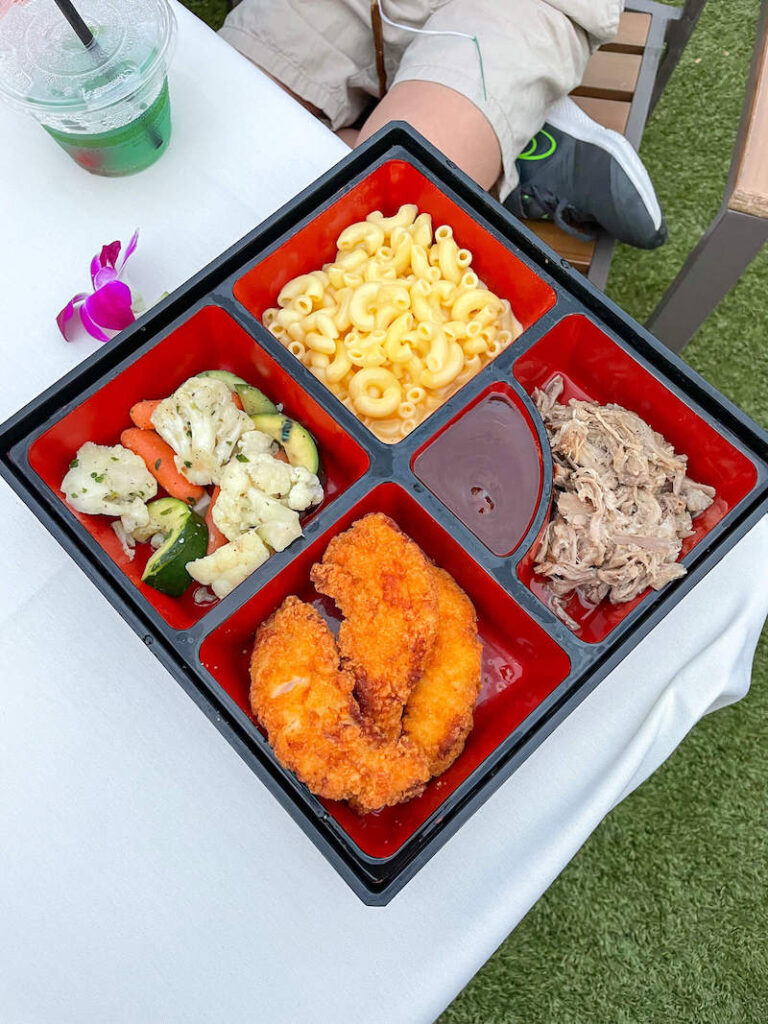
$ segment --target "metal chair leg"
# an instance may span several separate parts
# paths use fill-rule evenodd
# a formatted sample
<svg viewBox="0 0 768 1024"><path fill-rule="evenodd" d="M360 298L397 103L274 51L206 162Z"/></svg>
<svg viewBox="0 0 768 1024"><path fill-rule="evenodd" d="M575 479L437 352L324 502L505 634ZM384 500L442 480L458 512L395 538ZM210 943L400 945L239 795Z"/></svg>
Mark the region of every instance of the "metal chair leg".
<svg viewBox="0 0 768 1024"><path fill-rule="evenodd" d="M670 348L679 353L704 321L737 282L746 268L768 239L768 220L733 211L726 207L721 210L705 234L690 255L646 324L649 330Z"/></svg>
<svg viewBox="0 0 768 1024"><path fill-rule="evenodd" d="M649 115L651 115L684 51L702 13L706 0L687 0L680 17L669 21L667 30L666 43L666 50L660 62L650 104Z"/></svg>

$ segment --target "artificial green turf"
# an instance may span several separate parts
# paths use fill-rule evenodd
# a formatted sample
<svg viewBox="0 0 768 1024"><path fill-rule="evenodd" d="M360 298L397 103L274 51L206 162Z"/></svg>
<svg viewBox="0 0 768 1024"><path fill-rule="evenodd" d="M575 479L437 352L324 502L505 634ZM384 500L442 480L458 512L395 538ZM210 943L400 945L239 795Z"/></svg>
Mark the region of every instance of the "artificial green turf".
<svg viewBox="0 0 768 1024"><path fill-rule="evenodd" d="M224 21L228 12L228 5L227 0L181 0L186 7L204 21L212 28L216 30L220 28Z"/></svg>
<svg viewBox="0 0 768 1024"><path fill-rule="evenodd" d="M748 699L701 722L673 756L645 785L612 812L550 889L440 1019L440 1024L768 1024L768 633L764 631ZM700 24L645 135L642 154L654 178L670 225L670 241L660 252L644 253L621 247L614 261L608 291L617 302L641 320L650 312L719 206L731 157L759 6L758 0L709 0ZM767 335L768 253L763 253L685 351L690 364L768 428L768 344ZM190 8L218 28L226 0L186 0Z"/></svg>

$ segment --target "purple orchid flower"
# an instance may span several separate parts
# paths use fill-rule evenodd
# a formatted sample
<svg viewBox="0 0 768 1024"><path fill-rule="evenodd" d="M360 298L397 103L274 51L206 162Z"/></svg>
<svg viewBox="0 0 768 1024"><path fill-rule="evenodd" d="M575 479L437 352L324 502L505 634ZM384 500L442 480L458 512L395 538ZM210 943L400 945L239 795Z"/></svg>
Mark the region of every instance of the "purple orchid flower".
<svg viewBox="0 0 768 1024"><path fill-rule="evenodd" d="M55 319L65 340L70 341L74 339L78 322L95 339L105 342L136 319L131 305L133 300L129 286L119 279L128 260L136 249L138 238L138 228L128 243L118 267L122 243L115 241L102 247L101 253L93 258L90 269L93 293L77 293L59 313Z"/></svg>

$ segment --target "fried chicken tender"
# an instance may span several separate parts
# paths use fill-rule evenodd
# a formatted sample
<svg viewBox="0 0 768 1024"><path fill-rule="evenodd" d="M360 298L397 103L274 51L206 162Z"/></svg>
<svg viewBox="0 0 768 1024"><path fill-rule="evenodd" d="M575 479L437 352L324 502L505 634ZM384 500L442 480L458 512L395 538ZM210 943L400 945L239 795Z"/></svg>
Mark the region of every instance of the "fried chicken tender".
<svg viewBox="0 0 768 1024"><path fill-rule="evenodd" d="M403 731L427 757L431 776L438 775L445 771L461 753L473 723L473 710L481 685L482 646L479 640L475 610L470 600L448 573L434 566L432 570L438 589L438 608L439 622L436 643L423 675L414 687L407 704L403 721Z"/></svg>
<svg viewBox="0 0 768 1024"><path fill-rule="evenodd" d="M252 710L265 729L279 762L298 776L316 795L334 800L350 800L361 814L420 795L430 776L426 757L407 736L382 743L363 729L361 712L353 695L355 679L351 671L340 666L336 641L316 609L295 597L288 597L277 611L258 628L252 655L250 699Z"/></svg>
<svg viewBox="0 0 768 1024"><path fill-rule="evenodd" d="M318 591L332 598L344 617L337 638L344 666L354 674L356 693L367 727L383 739L393 740L400 735L403 710L414 686L422 674L434 647L438 626L437 586L431 564L416 543L406 536L390 518L381 513L372 513L355 522L351 527L331 540L321 563L314 565L310 577Z"/></svg>

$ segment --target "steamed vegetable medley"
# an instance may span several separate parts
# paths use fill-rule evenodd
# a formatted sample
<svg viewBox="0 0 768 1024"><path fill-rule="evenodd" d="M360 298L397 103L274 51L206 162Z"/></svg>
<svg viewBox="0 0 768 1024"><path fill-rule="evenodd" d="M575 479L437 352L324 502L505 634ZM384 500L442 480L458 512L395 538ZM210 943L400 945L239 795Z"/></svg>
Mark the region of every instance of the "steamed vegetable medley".
<svg viewBox="0 0 768 1024"><path fill-rule="evenodd" d="M135 426L123 431L120 444L109 446L87 442L80 447L61 485L68 505L82 513L120 517L112 525L128 557L133 558L136 543L149 543L154 550L141 577L145 583L169 595L179 596L195 581L211 589L218 599L227 595L275 551L281 551L302 535L300 514L323 501L323 489L318 478L319 462L316 444L304 426L282 414L262 392L228 371L212 370L188 379L167 399L137 402L129 412ZM156 498L159 484L169 497Z"/></svg>

